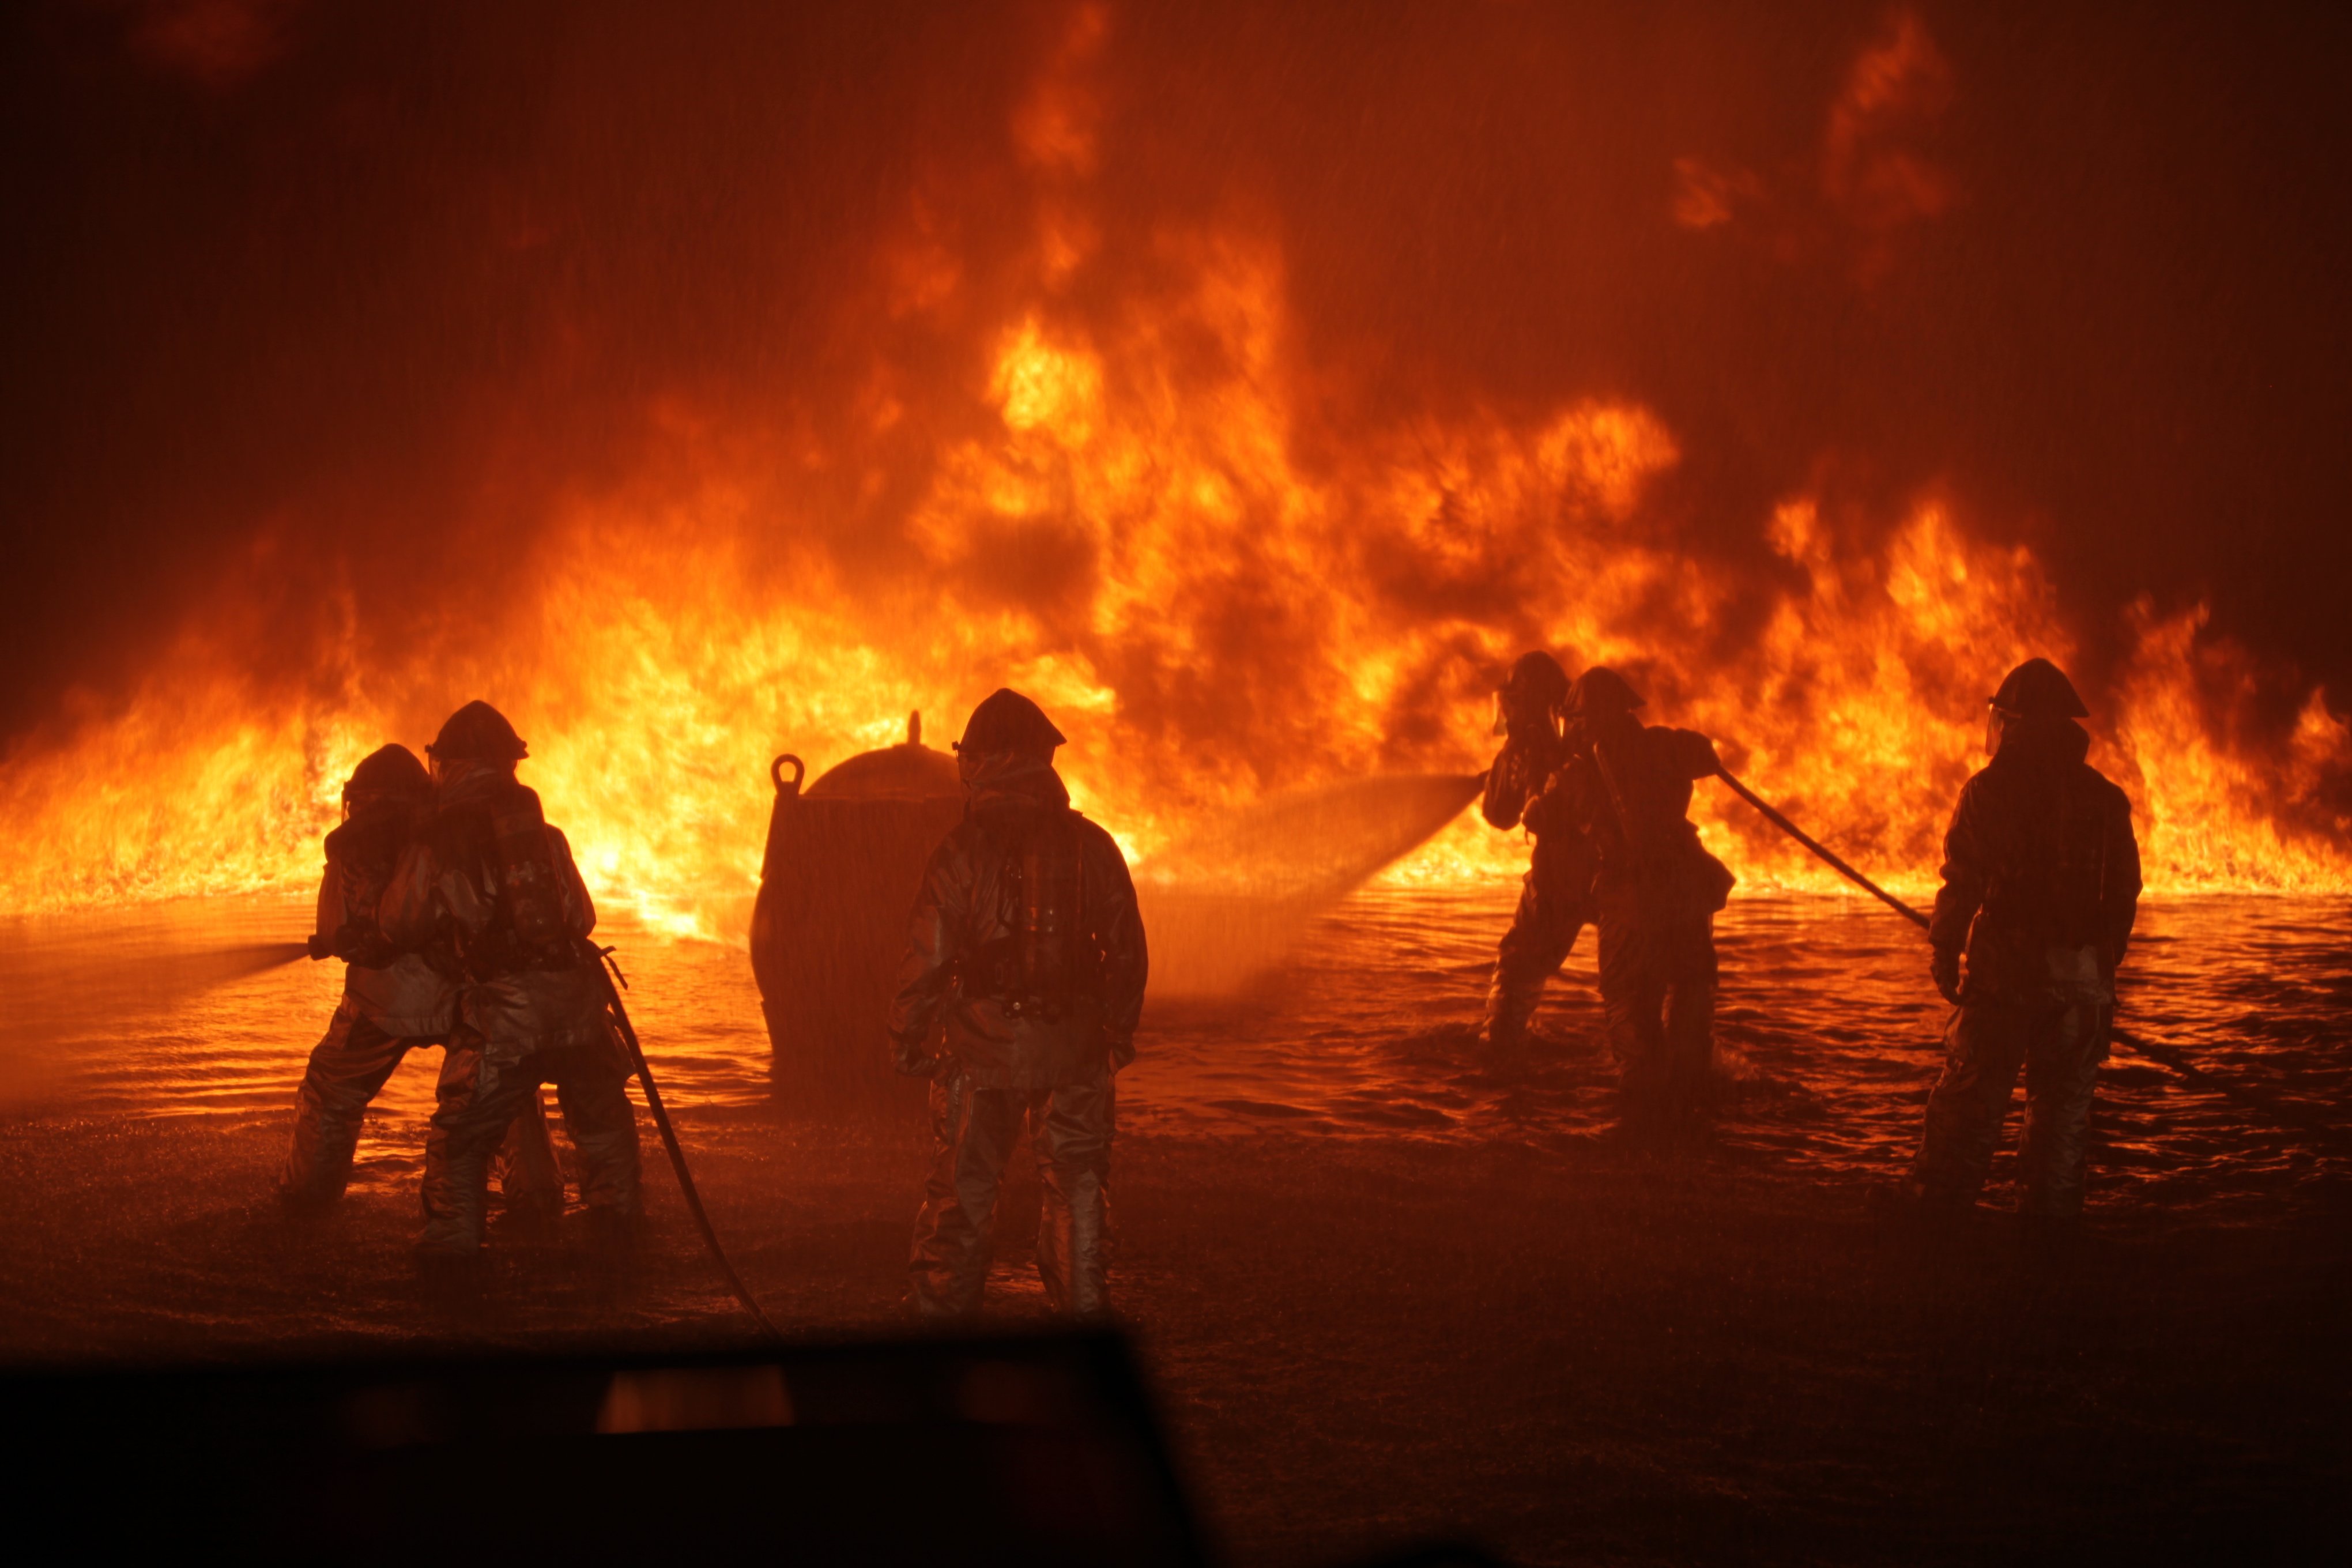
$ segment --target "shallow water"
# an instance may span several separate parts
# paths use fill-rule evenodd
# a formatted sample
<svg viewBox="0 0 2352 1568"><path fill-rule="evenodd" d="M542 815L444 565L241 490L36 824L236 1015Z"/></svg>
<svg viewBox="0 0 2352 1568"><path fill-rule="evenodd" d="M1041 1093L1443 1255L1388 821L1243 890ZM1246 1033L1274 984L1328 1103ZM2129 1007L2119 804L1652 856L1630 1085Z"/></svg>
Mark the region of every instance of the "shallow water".
<svg viewBox="0 0 2352 1568"><path fill-rule="evenodd" d="M1368 889L1337 907L1276 971L1227 999L1157 1001L1148 1009L1138 1063L1120 1081L1128 1126L1246 1136L1263 1129L1307 1138L1395 1137L1557 1143L1606 1136L1615 1110L1586 936L1548 998L1528 1061L1492 1062L1474 1037L1481 992L1517 888ZM244 898L0 922L0 978L18 1002L0 1078L5 1113L101 1116L253 1115L283 1110L339 993L340 964L299 962L239 973L309 925L305 900ZM1923 944L1910 927L1866 900L1803 897L1740 899L1719 919L1722 1099L1713 1134L1721 1158L1806 1181L1884 1174L1908 1156L1948 1013L1926 980ZM2124 1023L2188 1051L2215 1074L2284 1096L2332 1125L2352 1088L2352 956L2346 900L2244 897L2150 903L2122 979ZM2102 1079L2096 1200L2253 1216L2342 1170L2341 1156L2315 1153L2311 1139L2118 1048ZM606 928L635 983L631 1005L670 1099L682 1107L767 1100L768 1047L746 954L731 946L662 940L618 924ZM438 1053L404 1063L380 1100L361 1148L357 1184L404 1183L415 1173Z"/></svg>

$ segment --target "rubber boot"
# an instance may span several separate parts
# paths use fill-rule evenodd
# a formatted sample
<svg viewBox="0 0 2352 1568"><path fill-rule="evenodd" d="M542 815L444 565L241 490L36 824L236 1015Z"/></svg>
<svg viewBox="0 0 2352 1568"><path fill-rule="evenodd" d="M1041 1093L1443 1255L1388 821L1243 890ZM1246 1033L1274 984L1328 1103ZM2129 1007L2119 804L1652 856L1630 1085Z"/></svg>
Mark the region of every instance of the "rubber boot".
<svg viewBox="0 0 2352 1568"><path fill-rule="evenodd" d="M1507 978L1498 966L1486 999L1482 1039L1496 1054L1516 1055L1525 1049L1531 1018L1541 1000L1543 985L1539 979L1531 984Z"/></svg>

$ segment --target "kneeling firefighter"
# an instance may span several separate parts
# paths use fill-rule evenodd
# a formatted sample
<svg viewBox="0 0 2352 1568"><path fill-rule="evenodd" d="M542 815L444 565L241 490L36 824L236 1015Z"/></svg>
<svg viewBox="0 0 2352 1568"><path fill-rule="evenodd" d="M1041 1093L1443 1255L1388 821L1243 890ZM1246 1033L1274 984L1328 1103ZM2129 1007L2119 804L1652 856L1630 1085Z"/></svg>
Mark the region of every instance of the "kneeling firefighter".
<svg viewBox="0 0 2352 1568"><path fill-rule="evenodd" d="M1561 711L1570 686L1564 670L1549 654L1538 649L1517 660L1498 698L1498 731L1507 737L1486 776L1480 811L1492 826L1507 830L1523 823L1535 842L1512 925L1501 940L1486 1004L1485 1032L1488 1044L1507 1051L1521 1044L1548 981L1564 963L1583 927L1593 919L1591 888L1595 863L1591 841L1572 818L1566 790L1556 788L1571 756L1561 729Z"/></svg>
<svg viewBox="0 0 2352 1568"><path fill-rule="evenodd" d="M457 1017L439 1084L431 1137L439 1146L439 1179L427 1181L423 1252L470 1258L482 1241L488 1169L509 1121L545 1082L555 1084L567 1133L580 1159L582 1195L601 1235L615 1241L630 1232L640 1208L640 1156L634 1111L625 1089L631 1067L607 1010L596 955L585 940L596 924L593 908L562 833L544 820L538 796L514 775L528 749L499 710L477 700L453 714L429 749L436 788L436 812L403 855L380 908L380 926L394 947L436 952L460 979Z"/></svg>
<svg viewBox="0 0 2352 1568"><path fill-rule="evenodd" d="M1613 670L1595 666L1575 680L1565 703L1570 763L1561 782L1562 814L1583 826L1598 862L1592 889L1599 929L1598 968L1608 1033L1627 1108L1635 1114L1688 1107L1703 1095L1712 1063L1712 1025L1717 966L1711 929L1712 914L1725 907L1735 878L1702 844L1687 815L1694 782L1721 771L1712 742L1696 731L1643 724L1635 715L1644 700Z"/></svg>
<svg viewBox="0 0 2352 1568"><path fill-rule="evenodd" d="M425 768L405 747L391 743L363 758L341 791L345 820L325 837L326 868L319 896L312 958L339 957L346 963L343 994L325 1035L311 1053L298 1093L295 1129L280 1180L280 1195L297 1208L322 1207L340 1198L347 1185L364 1111L411 1048L445 1046L457 1011L457 984L419 952L395 952L378 927L378 900L430 805L433 787ZM538 1099L533 1095L513 1121L503 1189L508 1207L545 1214L562 1206L561 1179ZM428 1163L437 1162L438 1147L428 1147Z"/></svg>
<svg viewBox="0 0 2352 1568"><path fill-rule="evenodd" d="M2049 661L2036 658L2013 669L1990 701L1987 740L1990 761L1963 786L1947 837L1943 880L1931 917L1932 975L1938 991L1957 1006L1947 1034L1947 1061L1927 1106L1922 1143L1906 1192L1924 1209L1953 1214L1971 1206L1981 1188L2021 1065L2027 1083L2027 1121L2020 1155L2022 1210L2029 1220L2063 1227L2078 1218L2083 1202L2088 1120L2098 1066L2106 1058L2116 974L2135 922L2141 881L2138 849L2125 794L2084 761L2090 738L2076 721L2088 713L2067 677Z"/></svg>
<svg viewBox="0 0 2352 1568"><path fill-rule="evenodd" d="M1148 968L1145 937L1128 867L1110 835L1073 810L1051 759L1065 738L1028 698L1001 689L975 709L956 750L968 800L965 817L932 853L918 896L888 1022L898 1070L931 1079L930 1105L939 1150L912 1238L909 1307L925 1318L967 1314L980 1305L988 1269L999 1178L1025 1124L1044 1186L1037 1258L1046 1295L1055 1311L1089 1316L1107 1310L1108 1184L1117 1070L1132 1060ZM932 1045L944 1013L943 1050Z"/></svg>

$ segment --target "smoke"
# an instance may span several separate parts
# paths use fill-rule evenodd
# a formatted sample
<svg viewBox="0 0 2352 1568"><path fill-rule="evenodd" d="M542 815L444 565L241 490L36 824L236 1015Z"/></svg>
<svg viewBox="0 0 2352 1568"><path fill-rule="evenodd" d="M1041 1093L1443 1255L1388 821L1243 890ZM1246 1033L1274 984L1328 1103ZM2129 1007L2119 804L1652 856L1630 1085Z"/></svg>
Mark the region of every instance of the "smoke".
<svg viewBox="0 0 2352 1568"><path fill-rule="evenodd" d="M2190 656L2219 668L2203 723L2242 756L2294 762L2352 675L2352 630L2333 607L2352 313L2337 286L2349 197L2327 171L2343 132L2344 23L2319 14L2121 21L2109 10L1841 4L1792 8L1089 5L761 6L160 4L30 6L9 19L6 182L29 244L9 258L1 483L19 549L0 598L16 802L110 791L89 855L184 835L129 784L185 729L257 724L240 744L307 757L314 795L362 740L419 738L466 697L498 694L556 733L621 697L700 726L717 689L780 744L964 701L1016 675L1089 720L1148 798L1197 810L1352 769L1465 768L1455 713L1589 596L1617 595L1569 653L1649 636L1665 697L1736 685L1792 593L1828 607L1837 571L1776 543L1776 518L1801 495L1842 563L1882 558L1929 497L1988 546L2031 545L2085 687L2127 692L2142 630L2208 602ZM541 748L583 797L642 822L618 783L698 754L654 722L593 755ZM2321 831L2341 817L2341 782L2314 752L2297 810ZM41 773L68 738L112 725L104 766ZM92 890L168 886L170 873L112 863ZM750 675L711 652L764 638ZM158 681L214 671L194 698Z"/></svg>

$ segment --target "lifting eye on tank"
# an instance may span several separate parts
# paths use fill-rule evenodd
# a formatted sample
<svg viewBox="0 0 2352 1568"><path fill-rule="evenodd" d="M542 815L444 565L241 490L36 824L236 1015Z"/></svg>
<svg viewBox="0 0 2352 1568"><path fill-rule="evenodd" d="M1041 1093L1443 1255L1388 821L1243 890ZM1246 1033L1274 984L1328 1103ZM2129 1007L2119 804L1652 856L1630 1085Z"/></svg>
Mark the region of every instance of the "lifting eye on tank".
<svg viewBox="0 0 2352 1568"><path fill-rule="evenodd" d="M953 756L921 745L919 712L907 714L908 740L848 757L810 779L798 755L776 755L769 768L774 789L768 840L751 924L751 957L774 1050L774 1087L781 1100L806 1112L830 1114L919 1110L924 1085L891 1071L885 1023L898 965L907 944L908 915L934 847L964 816L964 789Z"/></svg>

